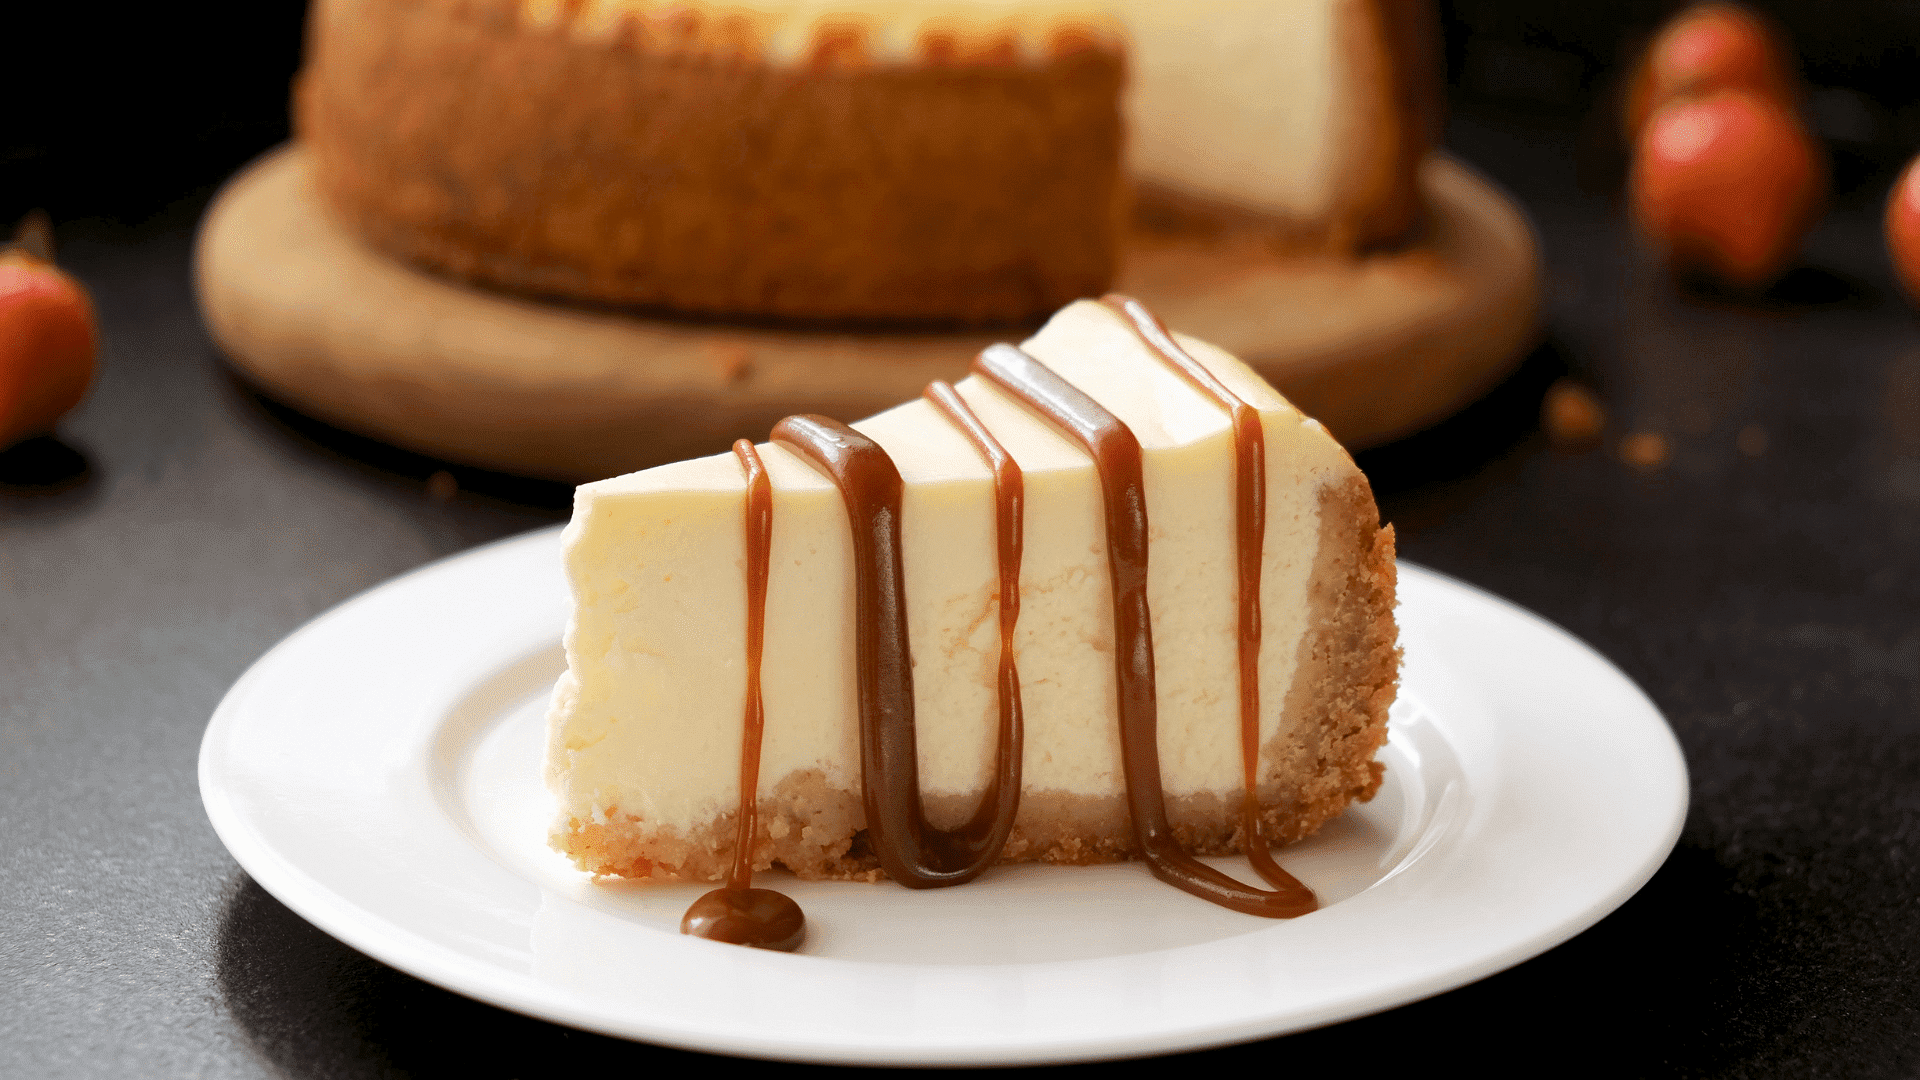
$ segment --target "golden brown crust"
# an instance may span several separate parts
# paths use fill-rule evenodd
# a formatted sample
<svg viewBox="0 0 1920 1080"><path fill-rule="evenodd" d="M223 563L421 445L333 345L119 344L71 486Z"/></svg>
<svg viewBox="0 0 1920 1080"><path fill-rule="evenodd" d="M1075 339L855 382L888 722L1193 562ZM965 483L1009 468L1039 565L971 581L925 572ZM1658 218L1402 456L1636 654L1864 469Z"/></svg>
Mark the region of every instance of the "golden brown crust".
<svg viewBox="0 0 1920 1080"><path fill-rule="evenodd" d="M1444 141L1446 110L1443 35L1436 6L1428 0L1376 0L1381 6L1388 47L1394 70L1395 96L1402 114L1414 119L1408 147L1417 158Z"/></svg>
<svg viewBox="0 0 1920 1080"><path fill-rule="evenodd" d="M520 23L517 0L417 0L408 4L329 0L314 6L307 64L296 86L296 125L314 155L318 184L335 212L376 248L454 276L525 292L718 316L971 323L1024 321L1106 288L1115 270L1122 203L1119 52L1090 37L1027 63L851 64L825 56L810 66L779 66L740 52L662 48L638 31L587 37L569 32L567 7L550 27Z"/></svg>
<svg viewBox="0 0 1920 1080"><path fill-rule="evenodd" d="M1333 250L1352 253L1394 246L1410 238L1419 222L1418 168L1437 135L1440 94L1438 82L1437 34L1428 32L1433 13L1424 0L1348 0L1348 16L1337 24L1359 107L1350 116L1341 142L1350 156L1341 173L1338 199L1329 224Z"/></svg>
<svg viewBox="0 0 1920 1080"><path fill-rule="evenodd" d="M1393 529L1380 526L1368 482L1358 472L1320 491L1320 533L1309 599L1309 631L1301 641L1280 731L1262 751L1268 766L1260 787L1262 830L1269 843L1290 843L1312 834L1353 802L1370 800L1383 780L1383 767L1373 759L1386 738L1387 711L1396 693L1400 655L1393 613L1396 581ZM816 771L786 777L760 805L755 867L781 866L804 878L876 880L883 875L863 844L864 817L858 792L833 787ZM727 812L690 835L655 829L623 813L604 823L571 820L555 833L554 844L584 869L599 874L672 880L722 881L730 868L734 841L733 813ZM1002 861L1083 865L1131 858L1134 844L1123 797L1025 792ZM1183 848L1198 854L1227 854L1243 850L1238 791L1169 796L1168 817ZM932 796L926 800L929 819L955 823L970 816L976 796Z"/></svg>
<svg viewBox="0 0 1920 1080"><path fill-rule="evenodd" d="M1368 482L1357 471L1351 478L1321 489L1320 543L1311 580L1308 632L1302 640L1285 713L1291 723L1263 750L1277 777L1294 778L1284 789L1278 820L1268 819L1274 841L1286 843L1310 834L1352 802L1371 800L1383 779L1383 767L1373 759L1386 740L1387 713L1397 691L1400 655L1393 612L1397 581L1393 527L1380 525Z"/></svg>
<svg viewBox="0 0 1920 1080"><path fill-rule="evenodd" d="M755 869L783 868L806 880L879 880L885 876L866 847L858 793L829 786L816 771L787 777L771 797L760 801ZM672 881L721 881L731 872L736 816L729 810L689 833L649 827L645 821L622 811L605 822L570 820L552 836L553 843L582 869L600 875ZM1079 866L1132 859L1134 846L1124 801L1120 796L1082 796L1043 791L1023 793L1018 819L1001 860ZM1184 849L1200 855L1226 855L1244 850L1238 792L1169 796L1167 806L1175 837ZM1308 836L1348 804L1344 798L1305 805L1289 796L1298 786L1280 783L1263 788L1262 831L1271 843L1285 843ZM957 817L970 813L976 801L973 796L928 797L929 818L941 818L941 809L966 808Z"/></svg>
<svg viewBox="0 0 1920 1080"><path fill-rule="evenodd" d="M771 797L762 799L757 811L756 869L765 869L777 863L806 879L879 879L877 861L850 851L864 822L858 793L834 787L816 770L808 770L789 775L777 785ZM728 811L689 833L653 827L641 819L621 811L603 822L572 819L555 831L551 842L583 869L601 875L668 880L723 881L731 869L736 833L734 812Z"/></svg>

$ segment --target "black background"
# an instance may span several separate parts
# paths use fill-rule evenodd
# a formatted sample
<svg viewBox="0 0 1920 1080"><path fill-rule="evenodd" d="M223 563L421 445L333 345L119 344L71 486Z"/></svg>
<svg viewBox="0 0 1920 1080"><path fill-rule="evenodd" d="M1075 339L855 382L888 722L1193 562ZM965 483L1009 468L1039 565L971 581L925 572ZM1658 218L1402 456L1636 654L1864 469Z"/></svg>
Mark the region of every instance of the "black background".
<svg viewBox="0 0 1920 1080"><path fill-rule="evenodd" d="M271 0L211 0L191 5L17 4L7 14L7 62L0 67L0 220L12 221L31 206L46 206L58 220L97 215L136 221L199 186L218 182L259 151L288 137L287 90L298 64L305 5ZM1449 83L1457 107L1587 127L1581 152L1606 159L1618 154L1608 103L1636 49L1678 5L1664 0L1521 2L1514 0L1460 0L1440 5ZM1809 111L1836 156L1838 193L1848 197L1920 146L1920 5L1862 0L1799 0L1755 5L1791 35L1812 94ZM1604 187L1608 176L1584 178Z"/></svg>
<svg viewBox="0 0 1920 1080"><path fill-rule="evenodd" d="M1519 372L1459 419L1361 458L1409 557L1533 607L1593 644L1647 688L1682 738L1694 800L1679 847L1646 889L1589 932L1535 960L1439 998L1313 1033L1185 1058L1181 1065L1313 1070L1383 1069L1709 1076L1911 1076L1920 1073L1920 375L1920 324L1890 276L1878 224L1891 176L1920 146L1920 7L1858 3L1768 5L1801 47L1811 117L1835 159L1834 207L1806 243L1804 263L1763 298L1680 293L1635 243L1622 211L1614 103L1627 57L1669 5L1487 3L1445 6L1453 150L1507 186L1536 220L1546 260L1547 338ZM322 609L425 560L565 516L566 489L422 459L327 428L255 396L228 374L199 326L188 273L192 228L213 184L286 133L286 86L297 63L301 14L296 5L213 3L116 9L40 6L10 12L0 94L0 220L42 205L59 221L63 260L95 293L105 342L94 395L50 438L0 454L0 1076L516 1076L713 1062L528 1021L428 986L338 945L261 892L220 847L200 809L193 766L207 714L248 662ZM1541 392L1561 376L1595 387L1610 414L1606 445L1581 454L1554 450L1537 428ZM1623 464L1618 440L1636 430L1666 436L1674 456L1655 471Z"/></svg>

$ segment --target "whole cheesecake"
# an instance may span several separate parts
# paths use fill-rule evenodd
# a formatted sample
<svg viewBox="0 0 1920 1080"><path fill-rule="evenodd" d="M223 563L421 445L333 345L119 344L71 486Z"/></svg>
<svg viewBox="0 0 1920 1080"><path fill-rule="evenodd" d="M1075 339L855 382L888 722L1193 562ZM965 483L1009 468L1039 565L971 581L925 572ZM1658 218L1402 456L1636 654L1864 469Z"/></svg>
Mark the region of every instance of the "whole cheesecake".
<svg viewBox="0 0 1920 1080"><path fill-rule="evenodd" d="M1031 323L1075 297L1098 294L1112 282L1128 240L1132 196L1148 229L1255 236L1283 255L1351 258L1418 237L1417 171L1437 132L1439 91L1432 9L1421 0L315 0L295 113L328 205L364 240L391 255L458 278L551 297L735 319L948 324Z"/></svg>
<svg viewBox="0 0 1920 1080"><path fill-rule="evenodd" d="M982 323L1035 320L1074 297L1099 293L1115 273L1125 195L1119 98L1125 66L1117 27L1084 0L954 0L898 3L819 0L316 0L295 99L298 134L314 155L317 184L334 211L375 248L455 277L529 293L711 316L840 321Z"/></svg>
<svg viewBox="0 0 1920 1080"><path fill-rule="evenodd" d="M1007 781L1019 791L998 858L1073 863L1131 858L1151 843L1141 818L1164 811L1164 833L1188 852L1224 853L1248 846L1248 776L1263 842L1298 840L1379 786L1386 717L1397 679L1392 528L1381 527L1366 479L1335 441L1229 354L1165 330L1136 304L1112 298L1069 304L1021 346L993 346L959 384L844 428L818 417L783 421L771 442L581 486L564 548L576 608L566 636L568 666L551 699L545 775L560 804L552 843L593 874L719 881L735 858L745 776L752 776L751 863L814 878L901 876L876 839L889 808L923 806L928 829L967 829ZM822 463L860 450L854 478Z"/></svg>

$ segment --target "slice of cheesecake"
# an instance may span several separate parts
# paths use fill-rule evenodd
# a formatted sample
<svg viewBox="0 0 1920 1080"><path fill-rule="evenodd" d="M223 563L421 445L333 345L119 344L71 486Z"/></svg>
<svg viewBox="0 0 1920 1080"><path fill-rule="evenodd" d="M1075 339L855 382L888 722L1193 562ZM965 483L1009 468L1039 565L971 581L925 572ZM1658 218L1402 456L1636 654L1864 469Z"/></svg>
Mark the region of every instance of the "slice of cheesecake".
<svg viewBox="0 0 1920 1080"><path fill-rule="evenodd" d="M1121 735L1125 663L1143 663L1157 716L1157 761L1170 831L1188 851L1223 854L1243 845L1242 671L1257 680L1257 813L1268 841L1297 840L1378 787L1386 713L1397 680L1392 529L1381 527L1366 479L1335 441L1234 358L1195 339L1176 345L1242 403L1264 444L1265 532L1246 550L1234 427L1222 405L1174 366L1122 305L1077 301L1009 356L1053 375L1090 410L1122 423L1140 449L1149 641L1121 633L1103 473L1073 434L1015 396L988 363L955 387L959 400L1017 465L1024 487L1014 649L1024 721L1020 799L1003 858L1078 863L1126 858L1137 849ZM569 668L553 693L546 772L560 805L553 844L595 874L721 880L732 860L746 719L749 624L745 456L727 454L668 465L580 487L564 547L576 608L566 639ZM764 706L753 861L812 877L879 876L863 801L861 633L854 527L840 488L785 441L756 447L773 489L759 685ZM919 788L932 827L966 823L993 776L999 727L1001 554L995 474L971 438L932 402L919 399L851 426L890 458L901 479L897 527ZM1244 637L1243 549L1257 554L1257 637Z"/></svg>

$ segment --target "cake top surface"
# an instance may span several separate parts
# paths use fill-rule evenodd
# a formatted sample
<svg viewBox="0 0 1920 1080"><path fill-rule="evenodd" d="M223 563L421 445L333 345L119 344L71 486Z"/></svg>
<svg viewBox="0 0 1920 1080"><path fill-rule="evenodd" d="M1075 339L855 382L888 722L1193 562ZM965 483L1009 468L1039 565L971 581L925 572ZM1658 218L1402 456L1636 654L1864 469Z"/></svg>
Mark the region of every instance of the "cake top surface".
<svg viewBox="0 0 1920 1080"><path fill-rule="evenodd" d="M1232 424L1224 412L1148 352L1134 333L1107 306L1080 300L1058 314L1024 346L1073 384L1093 396L1128 426L1145 450L1174 447L1227 435ZM887 447L904 479L911 483L966 479L986 481L990 473L972 446L924 400L912 400L852 425ZM1030 474L1086 467L1088 456L1077 444L975 375L959 383L963 395ZM739 490L744 481L732 453L677 462L584 485L580 496L593 498L667 490ZM1319 424L1301 414L1243 362L1204 342L1180 336L1182 345L1237 396L1259 410L1318 430ZM761 447L775 486L785 490L829 489L832 482L778 444Z"/></svg>
<svg viewBox="0 0 1920 1080"><path fill-rule="evenodd" d="M1119 50L1120 33L1105 4L1089 0L521 0L522 24L536 28L562 27L578 38L609 40L631 35L657 48L678 48L694 54L746 55L785 66L846 67L911 63L960 66L1029 64L1091 46Z"/></svg>

